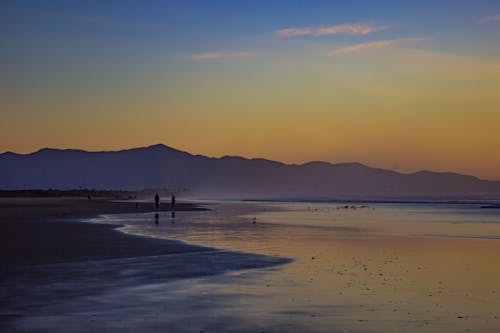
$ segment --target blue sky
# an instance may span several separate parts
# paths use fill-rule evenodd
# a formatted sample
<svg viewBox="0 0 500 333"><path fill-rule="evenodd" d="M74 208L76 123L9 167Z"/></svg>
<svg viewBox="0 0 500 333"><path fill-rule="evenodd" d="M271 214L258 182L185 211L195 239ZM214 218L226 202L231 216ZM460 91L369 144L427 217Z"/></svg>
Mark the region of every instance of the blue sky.
<svg viewBox="0 0 500 333"><path fill-rule="evenodd" d="M212 156L229 154L276 159L288 162L303 162L308 160L353 161L405 171L423 169L452 170L500 179L500 154L493 153L500 123L498 90L500 75L500 1L85 1L4 1L0 3L0 105L4 119L0 127L0 149L27 152L46 146L91 149L118 149L161 142L179 148Z"/></svg>

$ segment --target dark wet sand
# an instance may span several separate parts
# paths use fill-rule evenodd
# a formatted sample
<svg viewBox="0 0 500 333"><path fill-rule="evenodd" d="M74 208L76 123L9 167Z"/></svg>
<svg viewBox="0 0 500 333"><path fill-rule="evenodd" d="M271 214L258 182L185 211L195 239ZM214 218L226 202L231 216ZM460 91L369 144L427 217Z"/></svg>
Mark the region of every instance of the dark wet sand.
<svg viewBox="0 0 500 333"><path fill-rule="evenodd" d="M138 208L134 202L114 202L108 199L62 198L0 198L0 259L1 267L0 271L4 274L17 267L32 264L42 264L86 260L132 257L198 251L205 249L203 248L171 241L128 235L115 230L117 226L79 222L77 220L84 217L91 217L103 214L146 212L155 212L154 203L140 203ZM201 208L192 204L182 203L175 206L175 211L188 210L201 210ZM160 211L167 211L172 210L170 204L164 204L160 206Z"/></svg>
<svg viewBox="0 0 500 333"><path fill-rule="evenodd" d="M187 302L164 283L174 283L179 280L211 276L235 270L245 270L285 264L289 259L261 255L227 251L187 244L177 241L130 235L118 231L116 225L79 222L82 217L93 217L101 214L150 212L152 221L156 211L152 204L141 204L136 208L135 202L114 202L103 199L94 200L67 198L0 198L0 332L21 332L88 331L92 332L109 331L109 321L90 326L98 316L105 316L109 313L126 306L132 306L136 309L126 316L135 320L142 320L144 310L149 313L165 308L165 303L170 301L171 307L196 307L198 302ZM205 209L191 204L178 204L175 211L201 210ZM162 285L161 304L155 303L157 291L151 294L148 289ZM175 327L182 328L189 327L190 323L176 320ZM75 312L90 314L91 318L75 319ZM166 324L153 331L167 331L170 324ZM70 320L71 324L58 324L59 319ZM120 324L124 318L111 321L111 325ZM169 211L171 207L167 204L158 211ZM125 331L121 326L110 331ZM128 332L136 332L134 325ZM191 282L181 286L190 287ZM201 310L195 309L193 316Z"/></svg>

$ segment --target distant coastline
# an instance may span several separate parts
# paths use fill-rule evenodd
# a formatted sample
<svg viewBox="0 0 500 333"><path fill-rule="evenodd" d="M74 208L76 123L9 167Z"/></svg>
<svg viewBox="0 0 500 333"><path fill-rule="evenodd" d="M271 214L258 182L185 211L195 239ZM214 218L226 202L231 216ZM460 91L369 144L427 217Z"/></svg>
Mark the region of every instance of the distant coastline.
<svg viewBox="0 0 500 333"><path fill-rule="evenodd" d="M496 197L485 197L481 198L473 197L469 198L465 197L461 198L375 198L368 197L336 198L264 198L247 198L243 197L239 198L195 197L189 197L189 199L207 201L227 201L260 202L275 202L279 203L286 202L321 203L339 203L362 204L370 203L405 204L479 204L484 205L480 208L500 209L500 196ZM147 189L135 191L119 190L76 189L32 189L4 190L0 189L0 198L16 197L49 198L65 197L70 198L93 198L100 199L131 200L148 198L152 198L155 192L159 192L163 196L169 196L177 191L167 189L159 190Z"/></svg>

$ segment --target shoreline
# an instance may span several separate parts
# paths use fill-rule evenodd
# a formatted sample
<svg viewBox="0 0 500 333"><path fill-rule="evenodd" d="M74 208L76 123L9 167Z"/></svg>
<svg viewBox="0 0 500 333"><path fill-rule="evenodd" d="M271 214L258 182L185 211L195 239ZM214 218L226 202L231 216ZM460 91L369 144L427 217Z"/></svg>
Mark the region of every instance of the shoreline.
<svg viewBox="0 0 500 333"><path fill-rule="evenodd" d="M6 200L0 197L0 285L3 301L0 307L0 331L51 332L60 328L56 321L62 318L72 318L92 313L91 322L97 314L113 311L105 305L115 302L114 298L124 298L128 302L131 298L138 297L139 310L149 307L154 298L147 290L168 284L190 288L192 281L233 271L244 271L288 264L292 259L264 255L224 250L212 247L193 245L180 241L135 235L118 230L122 225L79 221L79 219L108 214L133 213L137 212L154 214L156 210L147 205L142 209L135 209L135 202L116 202L101 200L90 204L87 199L71 200L61 198L53 199ZM194 204L179 204L175 209L179 211L207 210ZM157 211L170 211L169 206ZM169 295L162 302L167 302L173 296ZM124 306L122 300L116 305ZM95 330L100 331L104 326L100 326ZM135 312L130 318L136 318Z"/></svg>
<svg viewBox="0 0 500 333"><path fill-rule="evenodd" d="M137 208L135 202L116 202L109 198L102 198L96 199L60 197L60 198L25 197L5 198L0 198L0 254L1 270L4 274L18 267L27 265L48 264L78 261L120 258L202 251L210 249L185 243L128 234L119 231L120 225L110 225L95 223L83 222L82 219L87 219L106 214L135 213L150 213L173 210L169 204L160 205L160 209L155 210L153 203L141 203ZM175 206L175 211L197 211L206 209L194 204L186 203L180 203Z"/></svg>
<svg viewBox="0 0 500 333"><path fill-rule="evenodd" d="M164 237L207 247L208 251L182 252L175 254L128 257L25 266L0 279L4 302L0 309L0 331L47 332L59 331L62 326L66 332L156 332L166 328L177 332L245 332L280 331L328 332L333 327L349 331L369 332L410 331L420 330L446 333L461 330L496 332L500 324L500 304L497 297L500 273L497 255L500 245L497 240L421 237L413 235L392 235L387 232L398 229L394 225L380 226L383 234L341 229L335 226L362 224L360 212L325 211L320 209L316 212L285 206L277 214L288 223L274 225L270 207L232 203L228 205L219 204L213 213L181 214L175 224L162 223L154 225L154 213L137 214L109 219L108 231L121 234L111 223L128 225L139 234ZM416 220L411 217L411 212L396 206L389 211L379 209L362 217L374 222L391 221L390 216L405 214L408 218L397 218L404 230L413 230L423 221L431 222L437 219L447 221L448 230L458 233L460 225L451 223L465 216L459 211L439 210ZM292 223L294 218L304 221L318 219L330 222L330 228L315 228L308 224L297 227ZM476 209L477 216L473 220L487 226L492 217ZM61 219L59 228L73 224ZM125 234L125 244L130 244L130 234ZM258 223L252 223L252 216L257 216ZM148 237L147 244L158 239ZM32 222L43 227L44 223Z"/></svg>

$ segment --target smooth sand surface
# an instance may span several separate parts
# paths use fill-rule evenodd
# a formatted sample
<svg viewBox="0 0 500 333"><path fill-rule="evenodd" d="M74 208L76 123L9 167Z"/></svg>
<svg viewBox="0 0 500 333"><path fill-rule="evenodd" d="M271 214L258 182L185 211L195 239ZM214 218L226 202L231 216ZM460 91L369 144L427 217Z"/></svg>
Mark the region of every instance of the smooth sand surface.
<svg viewBox="0 0 500 333"><path fill-rule="evenodd" d="M155 210L152 204L141 203L137 209L135 202L115 202L104 199L94 200L67 198L0 198L0 253L1 257L0 284L0 332L78 332L87 331L96 332L113 330L122 331L124 318L117 320L108 312L131 306L135 309L125 316L142 321L144 311L150 312L171 302L170 308L189 305L196 307L198 302L184 302L182 296L176 295L175 284L181 290L186 286L197 285L190 282L232 271L269 267L287 263L289 259L262 255L220 250L207 247L191 245L178 241L126 234L116 230L118 224L104 224L77 221L83 217L94 217L101 214L132 213L150 217L153 222L155 214L169 216L170 204ZM74 316L74 312L107 317L106 324L87 318L82 319ZM195 211L204 209L192 204L180 204L175 206L175 211ZM189 322L177 321L176 327L188 327ZM161 326L161 332L172 325ZM155 286L160 289L151 293ZM132 331L142 331L131 327ZM159 299L154 295L162 295Z"/></svg>
<svg viewBox="0 0 500 333"><path fill-rule="evenodd" d="M79 218L96 216L100 214L107 214L156 211L153 203L139 203L137 208L135 202L118 202L103 198L89 200L85 198L0 198L0 254L1 270L5 273L15 267L30 264L40 264L82 260L113 258L174 253L203 250L201 248L181 243L123 234L115 230L118 226L76 222ZM202 210L198 206L180 203L175 206L175 211ZM168 211L172 208L170 204L161 204L159 211Z"/></svg>
<svg viewBox="0 0 500 333"><path fill-rule="evenodd" d="M173 300L165 310L161 307L171 298L169 289L156 288L154 295L162 295L156 304L147 307L154 316L148 317L147 323L137 323L126 318L132 311L113 311L116 320L132 331L157 332L154 328L174 327L176 332L190 332L202 330L206 332L367 332L373 333L402 332L500 332L499 264L500 241L492 236L500 235L500 226L497 213L471 207L439 206L378 205L375 210L337 210L335 205L324 203L257 204L247 203L219 203L209 212L179 214L174 225L170 224L166 215L157 227L147 216L141 220L139 216L120 221L129 225L124 231L187 241L189 243L235 251L293 258L293 262L270 271L256 270L247 273L235 272L233 276L217 276L208 281L197 281L195 286L186 284L181 295ZM189 300L194 298L207 306L194 308ZM423 236L429 232L442 236ZM172 311L170 306L187 311ZM70 323L66 317L58 323ZM190 320L181 321L178 317L186 317ZM197 324L194 329L187 323ZM100 325L107 325L102 318Z"/></svg>
<svg viewBox="0 0 500 333"><path fill-rule="evenodd" d="M6 279L0 291L8 292L7 297L0 297L8 306L0 307L0 330L15 332L166 332L365 332L376 333L399 332L500 332L500 304L498 284L500 273L498 264L500 226L497 213L472 207L379 205L373 210L340 210L328 203L261 204L224 202L214 204L209 212L179 212L173 221L168 212L159 212L159 223L155 223L152 213L101 216L92 222L128 225L121 230L129 233L164 238L169 245L173 238L213 249L206 251L162 255L26 266L25 274Z"/></svg>

